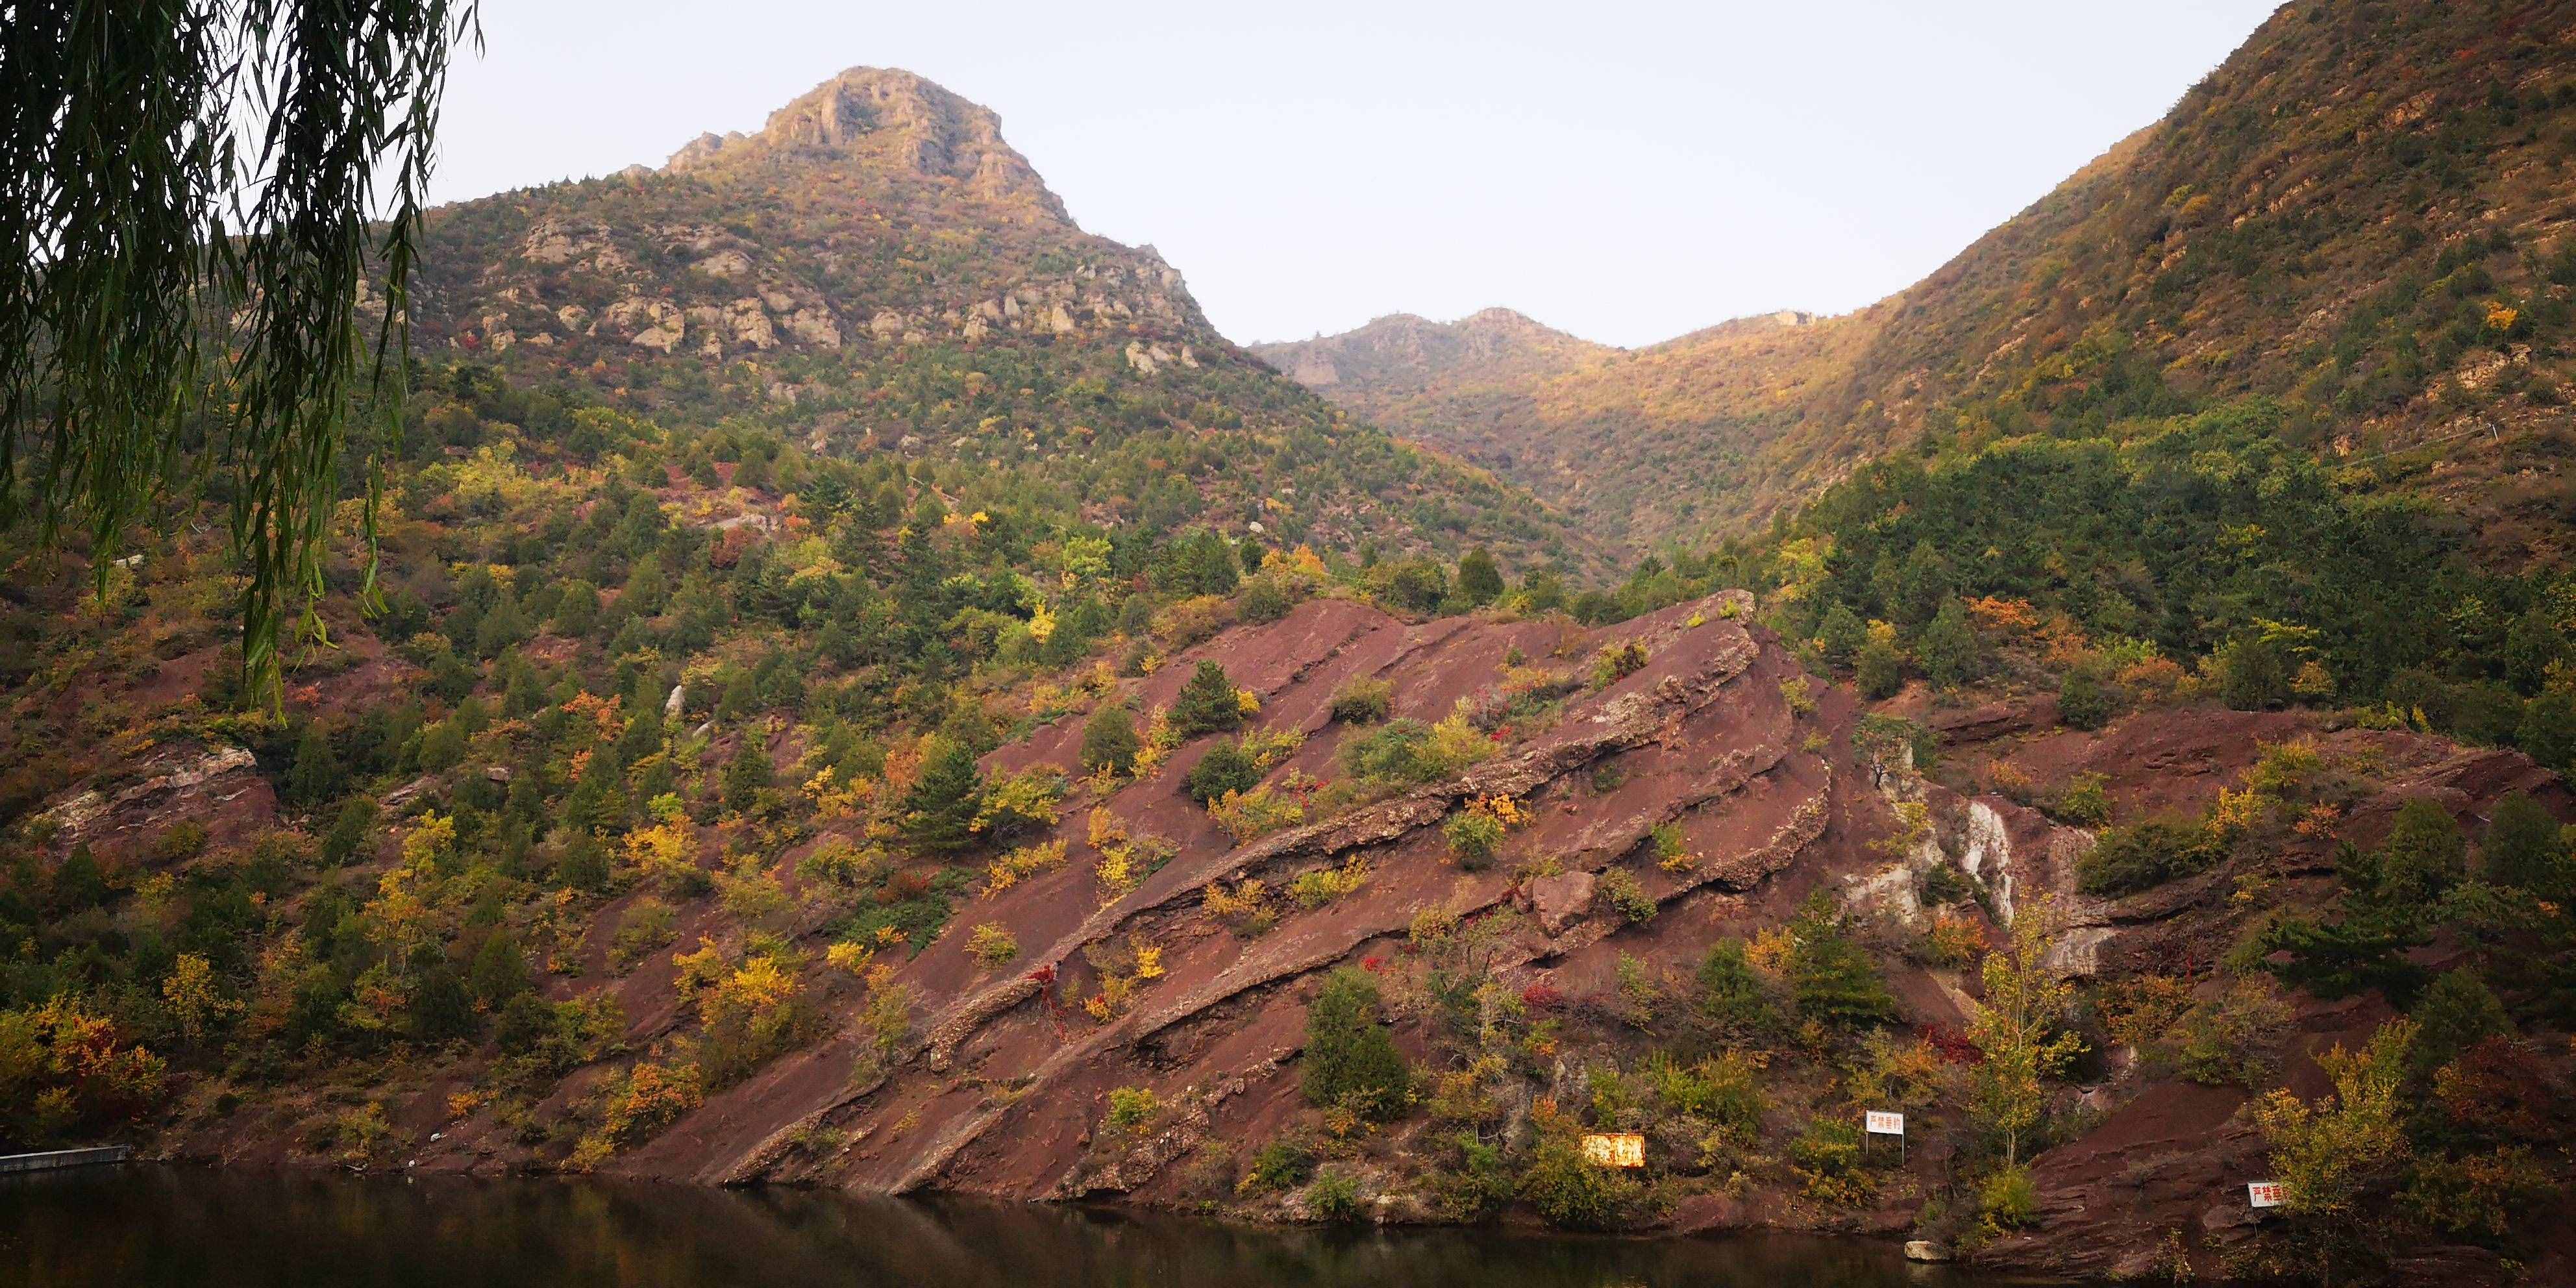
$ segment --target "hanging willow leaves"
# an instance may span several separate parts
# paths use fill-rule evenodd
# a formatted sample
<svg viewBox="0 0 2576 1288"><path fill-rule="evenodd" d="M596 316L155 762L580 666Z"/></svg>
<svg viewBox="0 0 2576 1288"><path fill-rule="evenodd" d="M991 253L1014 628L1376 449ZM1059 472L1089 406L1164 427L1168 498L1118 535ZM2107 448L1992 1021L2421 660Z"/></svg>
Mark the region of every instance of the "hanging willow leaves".
<svg viewBox="0 0 2576 1288"><path fill-rule="evenodd" d="M363 434L365 598L372 603L378 459L399 425L406 297L449 52L477 29L474 0L0 0L0 525L32 520L49 547L78 531L101 578L123 537L166 504L208 497L227 502L244 583L240 603L246 689L275 697L286 618L297 615L296 637L319 640L325 542L353 437Z"/></svg>

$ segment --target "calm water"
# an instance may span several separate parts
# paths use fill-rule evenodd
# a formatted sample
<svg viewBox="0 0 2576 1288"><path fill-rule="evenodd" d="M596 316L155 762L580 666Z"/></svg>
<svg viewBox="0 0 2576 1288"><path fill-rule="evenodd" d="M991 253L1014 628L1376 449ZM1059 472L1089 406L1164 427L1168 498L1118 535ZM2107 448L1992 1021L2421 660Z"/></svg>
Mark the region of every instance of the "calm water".
<svg viewBox="0 0 2576 1288"><path fill-rule="evenodd" d="M37 1288L140 1288L151 1285L327 1285L331 1288L533 1288L560 1285L918 1285L924 1288L1049 1288L1053 1286L1476 1285L1480 1288L1624 1288L1629 1285L1690 1285L1694 1288L1970 1288L1974 1279L1903 1264L1890 1245L1791 1238L1591 1239L1506 1236L1490 1232L1284 1230L1056 1207L886 1200L792 1191L744 1191L545 1180L391 1179L135 1166L0 1180L0 1283Z"/></svg>

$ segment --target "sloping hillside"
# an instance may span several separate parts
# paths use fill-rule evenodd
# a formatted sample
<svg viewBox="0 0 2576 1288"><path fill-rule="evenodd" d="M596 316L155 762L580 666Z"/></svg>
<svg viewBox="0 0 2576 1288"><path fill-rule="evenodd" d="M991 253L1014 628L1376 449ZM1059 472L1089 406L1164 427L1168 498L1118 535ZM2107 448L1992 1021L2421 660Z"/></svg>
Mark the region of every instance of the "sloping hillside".
<svg viewBox="0 0 2576 1288"><path fill-rule="evenodd" d="M2565 548L2561 422L2570 387L2576 116L2576 13L2562 3L2501 0L2442 5L2312 0L2285 6L2160 122L2126 140L1920 283L1863 312L1755 343L1722 328L1560 374L1534 373L1467 406L1416 396L1417 415L1388 415L1399 431L1472 454L1511 444L1510 475L1635 541L1745 533L1862 462L1926 435L1998 435L2175 412L2250 393L2278 397L2298 414L2302 442L2343 459L2405 452L2391 482L2457 506L2496 558L2557 560ZM1664 481L1682 480L1696 504L1670 499ZM1361 398L1347 383L1327 396Z"/></svg>
<svg viewBox="0 0 2576 1288"><path fill-rule="evenodd" d="M2487 819L2576 805L2527 758L2290 713L2237 714L2192 704L2138 711L2097 734L2060 727L2044 702L1937 713L1930 728L1872 715L1800 671L1733 592L1599 631L1500 616L1409 623L1338 597L1228 630L972 761L975 834L954 846L924 830L944 752L890 757L880 777L834 778L832 731L773 720L719 723L698 760L796 765L805 788L726 803L733 773L684 782L660 820L632 831L604 892L567 888L479 928L543 966L478 1032L383 1063L345 1054L269 1084L253 1067L202 1075L159 1121L165 1147L189 1156L477 1171L561 1168L653 1177L1126 1201L1285 1220L1537 1220L1584 1229L1839 1229L1957 1241L1998 1266L2084 1277L2277 1266L2303 1254L2293 1235L2236 1218L2242 1176L2269 1166L2256 1109L2271 1087L2317 1096L2330 1047L2358 1048L2395 1012L2377 986L2330 985L2367 961L2427 1025L2426 1062L2562 1085L2568 1057L2495 1016L2433 1038L2435 971L2491 981L2518 1005L2564 974L2565 915L2494 931L2531 954L2516 968L2445 904L2406 959L2318 951L2304 936L2361 917L2354 852L2394 856ZM2080 984L2082 1056L2044 1089L2029 1211L2001 1216L1974 1183L1997 1163L1976 1088L1997 977L1974 968L2037 917L2045 974ZM339 884L379 892L361 906L297 873L273 889L291 943L332 955L383 930L411 891L434 922L516 876L458 862L431 799L470 811L477 769L404 789L404 842L355 857ZM2475 1193L2372 1257L2413 1282L2477 1282L2507 1257L2562 1268L2563 1222L2488 1231ZM2542 1157L2493 1154L2482 1108L2435 1111L2407 1176L2488 1167L2536 1203L2564 1204L2563 1112L2527 1127ZM2482 839L2490 899L2569 882L2564 842L2520 868L2502 822ZM1640 1131L1648 1167L1614 1184L1570 1159L1580 1132ZM1910 1114L1908 1158L1863 1154L1849 1121L1886 1105ZM1101 713L1126 711L1143 731L1127 772L1096 770ZM2205 836L2164 871L2121 867L2151 839ZM1192 733L1210 666L1237 727ZM1225 795L1192 800L1212 762L1239 756Z"/></svg>
<svg viewBox="0 0 2576 1288"><path fill-rule="evenodd" d="M756 427L793 439L818 456L922 460L1023 478L1164 527L1193 518L1240 536L1251 522L1338 550L1364 541L1453 551L1483 541L1521 562L1586 555L1554 517L1481 471L1462 469L1348 420L1215 334L1175 270L1153 253L1085 234L1002 135L994 114L908 72L854 68L780 108L758 134L698 138L661 168L498 195L433 212L423 250L416 337L421 346L676 427Z"/></svg>

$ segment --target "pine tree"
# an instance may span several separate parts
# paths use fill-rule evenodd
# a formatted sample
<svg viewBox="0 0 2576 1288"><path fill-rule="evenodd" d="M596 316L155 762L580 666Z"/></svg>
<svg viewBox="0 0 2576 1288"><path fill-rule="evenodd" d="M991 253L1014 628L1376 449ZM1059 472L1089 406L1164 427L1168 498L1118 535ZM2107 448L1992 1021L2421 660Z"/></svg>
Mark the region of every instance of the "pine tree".
<svg viewBox="0 0 2576 1288"><path fill-rule="evenodd" d="M934 854L964 850L976 841L971 825L982 809L985 782L970 748L942 737L935 737L926 755L919 778L904 797L902 833L909 844Z"/></svg>
<svg viewBox="0 0 2576 1288"><path fill-rule="evenodd" d="M1816 636L1819 649L1828 661L1841 666L1851 665L1862 647L1867 643L1867 630L1861 618L1846 604L1837 601L1825 615Z"/></svg>
<svg viewBox="0 0 2576 1288"><path fill-rule="evenodd" d="M549 705L542 682L535 669L520 652L514 650L504 655L501 668L504 679L504 710L513 717L532 716Z"/></svg>
<svg viewBox="0 0 2576 1288"><path fill-rule="evenodd" d="M472 1001L463 976L436 945L423 945L413 953L412 968L414 973L408 1001L408 1018L412 1037L422 1042L440 1042L472 1034L476 1023Z"/></svg>
<svg viewBox="0 0 2576 1288"><path fill-rule="evenodd" d="M490 659L524 641L532 632L515 596L505 590L498 595L494 603L477 625L474 641L474 654L479 658Z"/></svg>
<svg viewBox="0 0 2576 1288"><path fill-rule="evenodd" d="M2417 797L2400 808L2388 837L2381 847L2374 891L2375 900L2391 908L2426 909L2465 874L2466 841L2449 812L2432 800Z"/></svg>
<svg viewBox="0 0 2576 1288"><path fill-rule="evenodd" d="M1203 803L1215 802L1228 792L1247 792L1257 785L1260 777L1260 769L1236 742L1221 741L1207 751L1185 777L1184 787L1188 795Z"/></svg>
<svg viewBox="0 0 2576 1288"><path fill-rule="evenodd" d="M1866 697L1874 700L1892 696L1902 687L1904 678L1904 658L1893 643L1872 639L1860 649L1855 661L1855 682Z"/></svg>
<svg viewBox="0 0 2576 1288"><path fill-rule="evenodd" d="M737 813L750 809L755 802L759 792L774 784L774 767L762 741L756 736L746 736L725 768L722 785L725 807Z"/></svg>
<svg viewBox="0 0 2576 1288"><path fill-rule="evenodd" d="M1844 931L1828 894L1820 891L1805 904L1791 925L1795 940L1788 967L1796 1007L1801 1017L1845 1028L1882 1023L1894 1017L1895 1006L1877 967L1864 948Z"/></svg>
<svg viewBox="0 0 2576 1288"><path fill-rule="evenodd" d="M1974 678L1979 671L1978 640L1960 601L1953 598L1945 602L1922 632L1920 652L1926 676L1934 686L1947 692Z"/></svg>
<svg viewBox="0 0 2576 1288"><path fill-rule="evenodd" d="M597 587L587 580L575 578L563 583L552 621L552 628L555 633L573 639L586 638L596 630L600 615L600 597Z"/></svg>
<svg viewBox="0 0 2576 1288"><path fill-rule="evenodd" d="M2513 1024L2501 1002L2474 967L2463 967L2440 974L2415 1002L2410 1014L2420 1027L2412 1052L2412 1061L2418 1072L2429 1072L2488 1037L2513 1032Z"/></svg>
<svg viewBox="0 0 2576 1288"><path fill-rule="evenodd" d="M304 808L315 808L335 799L345 787L346 777L328 737L318 724L307 723L297 745L295 758L285 780L285 794L289 801Z"/></svg>
<svg viewBox="0 0 2576 1288"><path fill-rule="evenodd" d="M2526 704L2515 732L2515 743L2538 763L2563 775L2576 772L2576 694L2562 687L2549 689Z"/></svg>
<svg viewBox="0 0 2576 1288"><path fill-rule="evenodd" d="M1318 1106L1342 1106L1369 1118L1385 1120L1403 1112L1409 1098L1412 1072L1381 1021L1379 990L1366 973L1345 966L1329 975L1308 1011L1302 1081L1305 1097Z"/></svg>
<svg viewBox="0 0 2576 1288"><path fill-rule="evenodd" d="M2485 878L2496 885L2524 890L2542 898L2562 901L2571 891L2569 851L2556 816L2527 794L2516 792L2498 802L2480 852Z"/></svg>
<svg viewBox="0 0 2576 1288"><path fill-rule="evenodd" d="M596 891L607 887L610 875L608 855L605 847L596 835L587 830L576 830L568 840L554 867L553 878L558 887L571 890Z"/></svg>
<svg viewBox="0 0 2576 1288"><path fill-rule="evenodd" d="M469 981L473 997L488 1007L497 1009L531 985L524 956L514 936L506 931L497 931L488 935L476 953L471 966Z"/></svg>
<svg viewBox="0 0 2576 1288"><path fill-rule="evenodd" d="M1203 530L1190 540L1182 551L1183 580L1189 588L1201 594L1230 595L1239 585L1240 574L1232 546L1215 532Z"/></svg>
<svg viewBox="0 0 2576 1288"><path fill-rule="evenodd" d="M1202 660L1180 692L1171 713L1171 724L1184 737L1232 729L1243 723L1243 713L1235 685L1222 666L1213 661Z"/></svg>
<svg viewBox="0 0 2576 1288"><path fill-rule="evenodd" d="M1697 971L1698 1005L1702 1014L1724 1031L1741 1036L1757 1035L1771 1028L1775 1017L1768 992L1748 958L1747 945L1741 938L1722 938L1712 946Z"/></svg>
<svg viewBox="0 0 2576 1288"><path fill-rule="evenodd" d="M1105 769L1117 775L1132 772L1134 760L1142 745L1134 725L1132 712L1124 701L1104 702L1086 722L1080 753L1080 764L1086 772L1098 772Z"/></svg>
<svg viewBox="0 0 2576 1288"><path fill-rule="evenodd" d="M1917 540L1895 578L1897 602L1888 606L1899 614L1906 625L1925 623L1950 596L1950 568L1928 540Z"/></svg>
<svg viewBox="0 0 2576 1288"><path fill-rule="evenodd" d="M1480 606L1490 603L1503 593L1505 584L1495 559L1485 547L1478 546L1462 557L1458 565L1456 588L1458 595L1471 606Z"/></svg>
<svg viewBox="0 0 2576 1288"><path fill-rule="evenodd" d="M336 867L347 863L359 854L372 834L379 814L379 808L375 801L363 795L351 798L342 806L322 843L321 856L327 866Z"/></svg>

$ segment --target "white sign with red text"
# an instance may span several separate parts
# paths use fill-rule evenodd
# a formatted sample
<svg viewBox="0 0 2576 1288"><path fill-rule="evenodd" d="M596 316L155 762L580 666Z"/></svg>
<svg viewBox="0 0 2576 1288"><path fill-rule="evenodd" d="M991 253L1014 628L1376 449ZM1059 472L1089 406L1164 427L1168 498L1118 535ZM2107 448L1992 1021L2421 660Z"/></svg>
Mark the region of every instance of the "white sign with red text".
<svg viewBox="0 0 2576 1288"><path fill-rule="evenodd" d="M2283 1203L2283 1186L2279 1181L2251 1181L2247 1185L2250 1206L2257 1209L2276 1207Z"/></svg>
<svg viewBox="0 0 2576 1288"><path fill-rule="evenodd" d="M1870 1134L1903 1136L1905 1132L1904 1116L1901 1112L1865 1111L1865 1131Z"/></svg>

